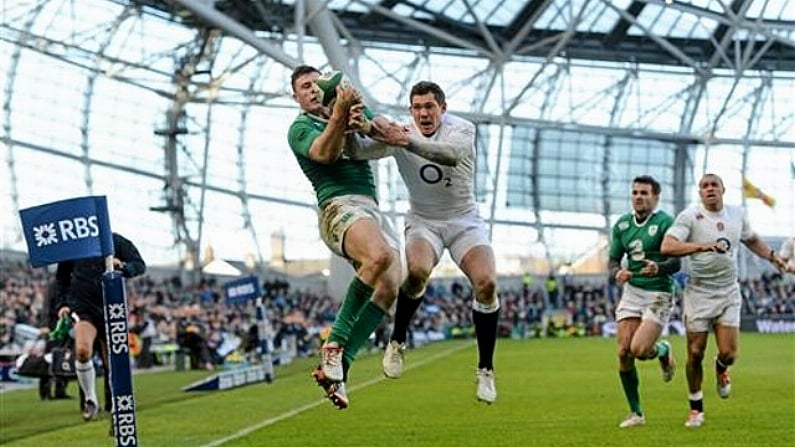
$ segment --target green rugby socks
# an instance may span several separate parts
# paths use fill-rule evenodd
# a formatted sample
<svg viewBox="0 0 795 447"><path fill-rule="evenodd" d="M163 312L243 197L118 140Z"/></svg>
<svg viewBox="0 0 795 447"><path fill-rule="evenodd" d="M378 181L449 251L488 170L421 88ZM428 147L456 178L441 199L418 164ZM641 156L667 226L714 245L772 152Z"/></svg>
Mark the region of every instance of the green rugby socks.
<svg viewBox="0 0 795 447"><path fill-rule="evenodd" d="M369 302L374 289L370 286L364 283L358 276L354 276L348 287L346 294L331 329L329 337L329 341L338 343L341 347L347 345L354 326L360 313L365 305Z"/></svg>
<svg viewBox="0 0 795 447"><path fill-rule="evenodd" d="M629 405L632 412L639 415L643 415L640 403L639 384L639 380L636 367L634 366L628 371L619 371L622 386Z"/></svg>

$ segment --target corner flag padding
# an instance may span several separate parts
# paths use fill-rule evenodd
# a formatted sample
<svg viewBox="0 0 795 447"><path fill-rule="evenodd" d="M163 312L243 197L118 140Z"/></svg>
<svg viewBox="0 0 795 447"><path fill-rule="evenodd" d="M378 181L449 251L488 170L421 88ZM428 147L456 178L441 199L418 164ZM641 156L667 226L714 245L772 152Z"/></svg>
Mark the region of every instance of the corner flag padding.
<svg viewBox="0 0 795 447"><path fill-rule="evenodd" d="M108 345L108 354L110 366L110 379L112 400L114 434L117 441L117 446L138 446L135 409L135 403L129 357L130 348L128 338L126 295L122 274L116 271L111 271L103 274L102 280L106 333Z"/></svg>
<svg viewBox="0 0 795 447"><path fill-rule="evenodd" d="M138 447L138 436L136 425L135 404L130 367L125 288L121 273L114 271L113 263L114 247L106 196L86 196L54 202L19 210L31 265L36 268L64 261L98 257L104 257L106 270L102 277L105 324L109 355L114 437L117 447Z"/></svg>
<svg viewBox="0 0 795 447"><path fill-rule="evenodd" d="M259 364L251 366L233 370L221 372L182 388L184 392L195 391L209 391L224 390L265 381L269 383L273 380L272 373L272 365Z"/></svg>

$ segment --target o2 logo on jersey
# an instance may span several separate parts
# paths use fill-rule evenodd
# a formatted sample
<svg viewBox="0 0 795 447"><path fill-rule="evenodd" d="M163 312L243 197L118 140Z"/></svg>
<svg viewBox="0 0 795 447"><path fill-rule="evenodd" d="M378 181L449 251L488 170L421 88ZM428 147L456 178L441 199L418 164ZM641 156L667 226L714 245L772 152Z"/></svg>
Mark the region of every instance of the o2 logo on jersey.
<svg viewBox="0 0 795 447"><path fill-rule="evenodd" d="M732 246L731 241L727 238L723 237L719 237L716 241L719 245L719 246L723 253L726 253L730 251Z"/></svg>
<svg viewBox="0 0 795 447"><path fill-rule="evenodd" d="M447 187L451 186L452 182L450 177L445 177L442 169L438 166L434 164L424 164L419 170L419 175L422 180L429 184L436 184L444 180L444 186Z"/></svg>

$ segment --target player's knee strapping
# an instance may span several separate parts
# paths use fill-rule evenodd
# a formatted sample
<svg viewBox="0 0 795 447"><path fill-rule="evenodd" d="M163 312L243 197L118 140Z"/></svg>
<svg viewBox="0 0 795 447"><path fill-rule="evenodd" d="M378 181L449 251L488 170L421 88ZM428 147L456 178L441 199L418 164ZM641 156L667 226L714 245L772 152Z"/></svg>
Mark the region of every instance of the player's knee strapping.
<svg viewBox="0 0 795 447"><path fill-rule="evenodd" d="M481 302L476 299L473 299L472 308L474 311L479 312L485 314L489 314L497 312L500 308L499 298L495 297L491 303L485 303Z"/></svg>

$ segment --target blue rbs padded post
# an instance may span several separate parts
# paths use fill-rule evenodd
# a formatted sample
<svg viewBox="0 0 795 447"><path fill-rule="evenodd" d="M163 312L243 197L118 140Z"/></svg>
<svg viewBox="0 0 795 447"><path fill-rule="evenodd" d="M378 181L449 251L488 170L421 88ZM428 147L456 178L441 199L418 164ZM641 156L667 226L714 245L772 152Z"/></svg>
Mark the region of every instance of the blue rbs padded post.
<svg viewBox="0 0 795 447"><path fill-rule="evenodd" d="M114 271L103 274L102 282L107 340L109 355L111 392L113 401L112 405L114 434L117 447L138 447L135 408L135 403L130 366L127 316L128 316L123 278L120 272Z"/></svg>

